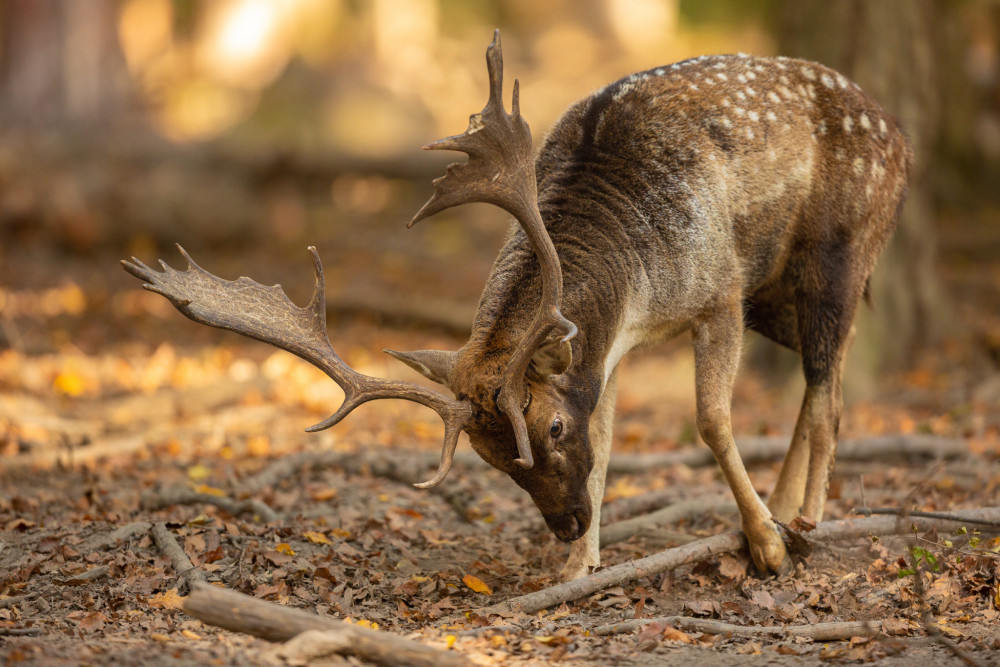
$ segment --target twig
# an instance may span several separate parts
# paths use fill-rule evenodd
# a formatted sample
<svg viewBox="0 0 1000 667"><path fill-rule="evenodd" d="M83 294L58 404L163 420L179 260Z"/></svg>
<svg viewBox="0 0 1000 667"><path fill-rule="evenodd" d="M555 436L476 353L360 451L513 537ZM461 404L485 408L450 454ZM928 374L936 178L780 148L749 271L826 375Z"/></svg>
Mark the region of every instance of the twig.
<svg viewBox="0 0 1000 667"><path fill-rule="evenodd" d="M0 599L0 609L4 609L36 598L40 595L36 592L32 592L24 595Z"/></svg>
<svg viewBox="0 0 1000 667"><path fill-rule="evenodd" d="M600 546L604 547L627 539L649 528L655 528L695 516L703 515L710 511L718 511L735 512L737 507L730 496L708 496L681 501L650 513L604 526L600 530Z"/></svg>
<svg viewBox="0 0 1000 667"><path fill-rule="evenodd" d="M0 627L0 636L30 636L37 635L42 633L42 628L37 627L15 628Z"/></svg>
<svg viewBox="0 0 1000 667"><path fill-rule="evenodd" d="M278 605L244 595L236 592L205 585L195 585L184 603L185 612L207 624L238 632L242 632L274 642L287 641L307 631L319 631L323 634L309 643L322 645L324 651L354 656L379 665L425 667L460 667L468 664L466 657L458 653L441 650L385 632L372 630L292 608Z"/></svg>
<svg viewBox="0 0 1000 667"><path fill-rule="evenodd" d="M1000 521L973 518L965 517L959 514L913 510L909 510L901 508L874 508L859 507L851 509L851 513L864 516L877 515L891 515L906 518L910 517L931 518L978 525L983 525L993 527L1000 528Z"/></svg>
<svg viewBox="0 0 1000 667"><path fill-rule="evenodd" d="M170 559L173 568L178 577L178 588L185 582L191 587L195 582L205 582L205 574L194 566L173 535L162 522L153 525L151 532L154 541L162 553Z"/></svg>
<svg viewBox="0 0 1000 667"><path fill-rule="evenodd" d="M683 630L743 637L806 637L816 641L840 641L862 636L873 636L881 630L881 621L852 621L780 626L740 626L716 620L679 616L627 620L617 623L602 625L593 630L593 635L602 636L628 633L652 623L664 623Z"/></svg>
<svg viewBox="0 0 1000 667"><path fill-rule="evenodd" d="M153 525L149 522L139 521L120 526L108 533L103 533L92 535L74 548L81 553L89 553L103 549L148 533Z"/></svg>
<svg viewBox="0 0 1000 667"><path fill-rule="evenodd" d="M277 521L279 517L275 511L263 502L256 499L236 500L229 497L194 491L185 487L174 487L156 492L148 492L143 494L140 505L143 509L152 511L173 505L198 504L207 504L216 506L233 516L248 514L258 518L265 523Z"/></svg>
<svg viewBox="0 0 1000 667"><path fill-rule="evenodd" d="M105 564L67 577L57 582L63 585L67 585L74 586L83 584L100 578L107 575L109 571L109 565Z"/></svg>
<svg viewBox="0 0 1000 667"><path fill-rule="evenodd" d="M627 582L677 568L682 565L741 550L746 546L743 533L734 531L702 539L680 547L668 549L644 558L619 564L596 572L586 577L557 585L495 604L483 610L482 614L533 613L554 605L578 599L609 587L622 585ZM896 534L910 531L911 527L923 531L957 522L945 519L916 518L905 525L895 517L875 516L873 517L822 522L808 534L810 540L840 540L877 534ZM990 520L1000 520L1000 507L966 510L966 516Z"/></svg>
<svg viewBox="0 0 1000 667"><path fill-rule="evenodd" d="M651 512L678 501L686 495L691 496L697 495L693 493L685 494L684 490L676 488L659 489L633 496L621 498L605 503L601 509L601 519L604 525L609 525L637 515Z"/></svg>

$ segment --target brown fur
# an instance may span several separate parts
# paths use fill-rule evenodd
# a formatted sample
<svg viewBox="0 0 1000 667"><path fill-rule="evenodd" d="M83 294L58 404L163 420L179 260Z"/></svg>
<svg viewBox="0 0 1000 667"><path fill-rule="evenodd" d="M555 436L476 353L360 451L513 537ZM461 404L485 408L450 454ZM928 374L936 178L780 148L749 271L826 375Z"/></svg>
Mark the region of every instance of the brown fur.
<svg viewBox="0 0 1000 667"><path fill-rule="evenodd" d="M512 464L517 452L510 426L493 402L506 362L534 315L541 293L538 263L523 231L516 230L499 254L480 302L469 342L447 361L447 384L459 398L471 401L476 424L468 429L474 449L529 492L556 535L576 542L564 575L575 578L598 563L595 514L603 492L603 468L592 472L595 458L606 467L614 400L600 400L619 360L628 350L692 330L695 345L699 431L718 459L738 501L755 562L765 570L785 567L785 549L770 518L772 510L785 521L804 511L817 520L821 518L840 414L840 377L856 309L876 261L889 240L904 195L911 161L910 148L896 121L852 83L816 62L741 56L704 57L626 77L573 105L551 130L536 161L539 209L560 258L564 285L562 313L579 326L568 370L563 374L530 373L526 379L531 400L525 412L536 466L528 471ZM755 494L733 444L729 412L744 325L800 353L808 387L790 451L769 511ZM562 421L562 434L551 437L555 417ZM588 492L588 475L601 479ZM551 358L537 367L552 369Z"/></svg>

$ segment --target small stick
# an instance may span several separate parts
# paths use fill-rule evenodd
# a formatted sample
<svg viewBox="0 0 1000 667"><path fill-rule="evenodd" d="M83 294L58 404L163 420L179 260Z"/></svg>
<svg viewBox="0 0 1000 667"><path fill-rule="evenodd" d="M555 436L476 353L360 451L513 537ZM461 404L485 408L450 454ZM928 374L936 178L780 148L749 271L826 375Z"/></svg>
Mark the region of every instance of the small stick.
<svg viewBox="0 0 1000 667"><path fill-rule="evenodd" d="M852 509L851 513L864 516L879 515L889 515L903 517L916 517L937 519L1000 528L1000 521L966 517L958 514L948 513L913 510L907 510L899 508L874 508L858 507Z"/></svg>
<svg viewBox="0 0 1000 667"><path fill-rule="evenodd" d="M162 553L170 559L173 568L178 577L179 588L185 581L190 587L194 582L205 582L205 574L195 567L174 536L163 523L155 523L150 531L155 543Z"/></svg>
<svg viewBox="0 0 1000 667"><path fill-rule="evenodd" d="M6 608L37 598L40 594L36 592L32 592L24 595L0 599L0 609Z"/></svg>
<svg viewBox="0 0 1000 667"><path fill-rule="evenodd" d="M875 636L881 629L881 621L850 621L781 626L740 626L716 620L679 616L669 616L656 618L634 619L600 626L593 630L593 635L602 636L628 633L652 623L665 623L679 629L703 633L729 635L741 637L806 637L816 641L840 641L862 636Z"/></svg>
<svg viewBox="0 0 1000 667"><path fill-rule="evenodd" d="M142 508L148 510L154 510L173 505L196 504L207 504L216 506L233 516L248 514L258 517L265 523L277 521L279 517L274 510L258 499L236 500L228 497L194 491L185 487L175 487L155 493L144 494L140 504Z"/></svg>

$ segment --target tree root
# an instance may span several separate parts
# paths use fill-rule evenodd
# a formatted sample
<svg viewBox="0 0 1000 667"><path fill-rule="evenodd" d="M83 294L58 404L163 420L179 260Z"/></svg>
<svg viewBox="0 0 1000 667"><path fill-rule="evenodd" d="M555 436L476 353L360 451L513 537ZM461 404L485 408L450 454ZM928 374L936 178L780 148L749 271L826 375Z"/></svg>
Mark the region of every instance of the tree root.
<svg viewBox="0 0 1000 667"><path fill-rule="evenodd" d="M881 621L851 621L779 626L741 626L716 620L679 616L668 616L655 618L635 619L599 626L591 632L597 636L604 636L628 633L652 623L664 623L682 630L742 637L760 637L783 638L805 637L817 641L842 641L857 637L873 636L881 631Z"/></svg>
<svg viewBox="0 0 1000 667"><path fill-rule="evenodd" d="M930 435L908 434L896 434L844 440L839 443L837 450L837 459L870 461L904 457L907 461L953 459L969 456L968 446L964 440ZM691 467L714 465L715 459L708 447L692 447L683 450L654 454L611 456L608 472L634 474L646 472L652 468L681 464ZM736 439L741 458L746 465L781 459L785 454L791 441L789 437L744 437Z"/></svg>
<svg viewBox="0 0 1000 667"><path fill-rule="evenodd" d="M741 550L747 546L742 532L734 531L702 539L636 560L623 563L600 570L586 577L567 582L498 603L483 610L481 614L533 613L554 605L579 599L609 587L622 585L630 581L674 569L682 565ZM866 518L834 520L820 523L810 533L795 535L808 541L841 540L866 536L874 534L891 535L914 530L920 531L963 524L966 520L936 519L913 517L911 521L901 521L895 516L875 516ZM981 520L1000 521L1000 507L964 510L965 516Z"/></svg>
<svg viewBox="0 0 1000 667"><path fill-rule="evenodd" d="M249 514L266 523L276 521L280 518L275 511L263 502L255 499L237 500L228 497L194 491L185 487L180 486L162 490L158 492L149 492L143 494L140 504L143 509L151 511L174 505L197 504L208 504L216 506L233 516Z"/></svg>
<svg viewBox="0 0 1000 667"><path fill-rule="evenodd" d="M174 536L162 522L152 525L151 536L162 553L170 559L173 568L178 577L178 589L182 588L185 583L189 586L193 586L197 582L205 582L205 574L192 563Z"/></svg>
<svg viewBox="0 0 1000 667"><path fill-rule="evenodd" d="M703 515L711 511L734 513L738 511L731 496L707 496L682 501L669 505L651 513L635 517L601 527L600 532L600 546L603 547L626 540L635 535L652 530L695 516Z"/></svg>
<svg viewBox="0 0 1000 667"><path fill-rule="evenodd" d="M388 633L360 627L327 617L323 617L297 609L281 606L228 590L202 584L194 585L191 593L184 603L185 612L207 624L233 631L246 633L273 642L287 641L308 632L309 636L301 637L293 648L297 656L308 654L312 660L331 653L354 656L362 660L390 667L457 667L469 664L467 659L458 653L441 650Z"/></svg>

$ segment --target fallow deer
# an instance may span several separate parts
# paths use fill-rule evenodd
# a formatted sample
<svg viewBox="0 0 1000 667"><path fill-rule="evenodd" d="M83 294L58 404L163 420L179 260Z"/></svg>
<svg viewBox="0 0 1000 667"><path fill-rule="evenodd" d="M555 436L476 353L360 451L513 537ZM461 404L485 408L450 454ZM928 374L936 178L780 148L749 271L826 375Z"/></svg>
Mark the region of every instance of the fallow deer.
<svg viewBox="0 0 1000 667"><path fill-rule="evenodd" d="M510 212L520 225L500 252L479 304L469 341L458 351L386 352L453 391L454 399L411 383L369 377L352 370L334 353L326 331L322 267L312 247L317 287L308 307L298 309L277 286L265 287L245 278L230 282L207 273L188 258L188 269L155 271L136 260L123 266L193 320L238 332L292 352L323 369L347 395L337 412L309 431L332 427L358 406L373 399L400 397L436 409L445 424L444 446L438 473L421 487L437 485L448 475L460 432L467 431L474 451L528 492L557 538L573 544L563 578L581 577L598 564L599 515L612 435L617 365L629 350L691 331L696 365L697 428L714 454L737 501L753 561L764 572L788 568L787 552L772 515L786 522L800 513L821 520L836 446L844 356L852 338L854 317L877 259L890 238L905 191L912 153L896 121L843 75L810 61L737 55L701 57L627 76L574 104L555 125L533 162L530 129L519 113L517 81L509 115L502 103L502 58L498 31L487 52L490 93L485 110L471 116L468 131L425 147L466 152L470 159L434 182L435 193L409 224L465 202L490 202ZM793 437L768 508L752 487L732 437L730 407L744 330L748 327L801 354L807 387Z"/></svg>

